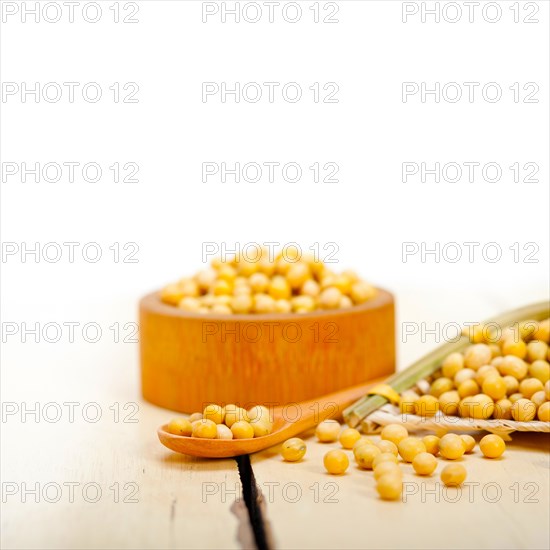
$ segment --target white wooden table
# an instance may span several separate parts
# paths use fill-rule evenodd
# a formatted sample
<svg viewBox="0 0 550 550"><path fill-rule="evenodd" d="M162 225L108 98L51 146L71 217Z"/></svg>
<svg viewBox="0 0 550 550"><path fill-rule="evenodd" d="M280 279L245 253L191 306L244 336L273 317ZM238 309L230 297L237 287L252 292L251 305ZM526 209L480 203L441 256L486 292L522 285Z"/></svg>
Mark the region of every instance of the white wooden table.
<svg viewBox="0 0 550 550"><path fill-rule="evenodd" d="M235 460L201 460L173 454L159 444L154 429L173 415L139 399L138 358L136 344L118 345L106 342L93 345L79 343L51 346L43 344L7 344L3 350L2 497L2 548L238 548L239 515L244 511L233 503L240 498L240 482ZM322 466L322 455L328 448L307 435L308 451L303 463L283 463L274 448L251 457L253 470L265 500L265 515L277 548L547 548L550 543L549 485L550 464L548 435L515 435L502 460L492 461L481 458L479 451L465 459L469 483L460 494L437 486L438 476L423 479L412 474L411 466L404 466L406 502L383 502L377 498L372 473L360 471L352 464L345 476L328 476ZM518 302L503 302L446 300L437 290L423 293L400 290L399 295L412 297L398 299L399 322L414 318L428 322L449 320L448 311L453 310L457 321L488 317L503 310L543 298L543 289L526 289ZM401 367L435 346L433 341L399 343ZM30 414L21 418L22 401L29 409L39 402L40 422ZM63 402L77 402L73 423ZM44 416L56 419L57 402L63 413L57 422L45 422ZM102 419L91 423L99 407Z"/></svg>
<svg viewBox="0 0 550 550"><path fill-rule="evenodd" d="M548 2L536 2L538 25L524 24L534 7L511 1L498 25L485 21L478 6L475 26L468 23L465 6L460 24L422 24L420 13L404 25L401 1L338 1L340 25L314 23L330 16L332 2L307 2L301 24L286 24L278 7L275 23L249 24L220 23L220 15L204 24L201 0L120 2L100 0L104 16L98 24L85 22L81 5L76 10L76 24L69 22L67 1L60 24L13 14L2 28L2 80L28 84L28 92L1 99L3 162L80 162L75 184L65 175L60 183L13 176L1 189L2 239L33 246L50 242L102 243L102 262L83 261L80 246L74 264L65 257L58 263L12 255L2 268L2 322L15 323L18 332L1 344L1 548L82 549L241 548L243 507L233 506L241 488L235 460L199 460L173 454L158 443L155 429L174 414L146 403L140 398L138 344L123 342L125 323L135 322L138 298L167 280L196 272L205 242L268 242L339 245L338 262L396 293L399 335L403 324L478 321L515 307L548 298L547 26ZM466 460L470 483L497 484L503 496L493 503L477 489L471 502L465 494L455 503L417 491L404 502L381 502L374 493L372 474L351 468L344 477L326 476L320 460L326 448L308 438L308 452L302 464L283 464L274 449L251 457L255 476L266 497L265 512L276 548L550 548L548 436L515 436L502 461L481 460L479 452ZM295 185L281 179L256 183L203 183L204 162L299 163L305 177ZM444 262L403 261L403 239L429 245L498 240L505 256L495 265L476 254L476 261ZM401 184L403 163L486 163L496 160L504 170L502 182L468 181L465 168L461 182L422 183L419 176ZM81 334L52 343L21 337L22 323L81 322L99 323L104 335L97 343L86 342ZM200 97L205 83L244 84L277 83L277 100L256 103ZM421 92L405 104L401 87L412 79L423 85L466 83L479 85L474 105L466 99L466 86L461 101L421 101ZM419 333L399 343L399 369L439 344ZM33 99L34 83L70 84L79 81L75 103L66 85L60 102ZM510 166L540 164L539 183L514 182ZM312 163L338 166L340 183L314 182ZM114 180L113 166L121 166L139 164L139 184ZM92 160L103 166L103 179L98 184L82 180L81 167ZM503 88L503 100L496 105L481 98L481 89L494 80ZM305 94L300 105L282 99L281 90L296 80ZM103 97L97 104L81 98L85 83L102 85ZM119 261L125 243L139 245L138 263ZM513 102L517 84L523 100L536 82L538 104ZM514 255L529 256L529 244L537 246L536 263L517 263ZM338 105L325 103L333 85L338 84ZM7 12L22 3L31 11L36 2L2 2ZM419 480L409 470L405 477L411 494ZM124 24L138 6L139 24ZM424 480L430 490L438 477Z"/></svg>

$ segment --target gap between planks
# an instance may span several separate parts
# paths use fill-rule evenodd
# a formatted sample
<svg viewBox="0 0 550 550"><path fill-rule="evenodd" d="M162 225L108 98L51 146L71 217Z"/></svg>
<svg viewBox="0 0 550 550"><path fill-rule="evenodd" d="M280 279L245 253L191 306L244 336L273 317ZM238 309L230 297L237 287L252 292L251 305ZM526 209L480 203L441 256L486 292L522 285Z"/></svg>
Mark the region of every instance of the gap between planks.
<svg viewBox="0 0 550 550"><path fill-rule="evenodd" d="M251 464L249 454L235 457L237 464L242 486L244 503L248 512L249 528L252 531L251 536L245 538L253 539L256 550L271 550L273 547L271 534L268 523L264 520L265 512L265 502L258 490ZM239 542L245 547L250 546L239 536Z"/></svg>

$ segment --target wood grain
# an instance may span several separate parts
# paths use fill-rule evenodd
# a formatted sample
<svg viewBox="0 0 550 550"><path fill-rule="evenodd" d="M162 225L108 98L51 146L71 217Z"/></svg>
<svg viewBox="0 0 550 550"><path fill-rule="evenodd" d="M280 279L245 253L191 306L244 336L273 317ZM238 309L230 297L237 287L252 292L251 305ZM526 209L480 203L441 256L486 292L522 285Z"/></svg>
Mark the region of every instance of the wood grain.
<svg viewBox="0 0 550 550"><path fill-rule="evenodd" d="M66 414L58 423L35 422L31 414L24 422L19 413L2 423L2 482L26 483L28 487L79 482L73 503L69 501L66 487L60 502L52 503L29 495L24 503L20 493L7 498L1 509L1 548L76 549L241 548L236 536L241 524L237 517L239 476L233 459L201 459L175 454L161 445L154 431L173 414L143 401L139 396L137 344L115 344L104 339L98 344L35 345L31 342L5 345L2 354L3 401L25 402L32 408L36 403L80 401L76 422L68 422ZM547 435L515 433L502 461L483 460L478 453L465 460L470 482L497 483L504 489L500 502L469 501L466 492L457 504L427 496L423 504L417 494L404 504L378 500L370 474L352 469L343 477L329 476L323 472L322 456L329 448L304 434L309 448L303 463L283 463L277 446L252 456L255 477L263 493L267 521L271 524L277 548L439 548L445 549L548 548L550 544L549 490L550 486L550 458ZM399 322L424 321L430 328L437 322L478 320L544 297L547 289L526 284L497 298L478 285L466 299L461 293L449 293L447 288L420 289L416 286L399 288ZM399 339L401 368L432 350L439 343L419 336ZM132 302L107 311L104 318L92 317L106 327L115 319L130 319ZM104 414L98 423L82 422L82 404L97 401ZM82 499L83 483L99 482L104 496L95 505ZM137 424L124 423L123 404L135 401L140 406ZM139 484L138 503L123 503L127 481ZM110 407L117 401L121 407L121 422L115 422ZM536 483L535 503L530 502L528 483ZM121 500L115 504L112 486L119 483ZM338 484L333 503L326 483ZM303 493L295 502L292 483L298 484ZM73 309L61 310L60 318L72 319ZM515 503L512 485L522 488ZM404 480L417 480L409 468ZM203 496L204 487L217 493ZM431 488L437 477L427 480Z"/></svg>
<svg viewBox="0 0 550 550"><path fill-rule="evenodd" d="M235 403L247 408L256 403L284 404L303 401L356 385L392 373L395 367L395 334L394 301L391 294L381 289L376 298L364 304L347 309L315 312L303 315L289 314L212 316L188 313L162 303L157 293L149 294L140 302L140 338L142 391L145 399L157 405L187 413L202 410L206 403Z"/></svg>
<svg viewBox="0 0 550 550"><path fill-rule="evenodd" d="M473 455L465 455L460 462L466 467L468 476L462 490L443 487L438 474L450 462L439 458L436 473L428 477L415 475L411 464L401 464L406 489L402 501L383 501L378 497L372 471L361 470L356 465L351 451L347 451L351 466L343 476L328 475L323 466L323 455L330 450L341 447L337 444L320 444L311 433L305 436L307 451L303 461L296 463L284 462L279 455L280 445L252 456L252 465L266 504L265 516L275 528L274 533L276 548L283 549L339 548L344 549L475 549L547 549L550 544L549 488L550 484L550 437L546 434L514 434L502 458L497 460L483 458L477 446ZM475 435L478 441L483 434Z"/></svg>

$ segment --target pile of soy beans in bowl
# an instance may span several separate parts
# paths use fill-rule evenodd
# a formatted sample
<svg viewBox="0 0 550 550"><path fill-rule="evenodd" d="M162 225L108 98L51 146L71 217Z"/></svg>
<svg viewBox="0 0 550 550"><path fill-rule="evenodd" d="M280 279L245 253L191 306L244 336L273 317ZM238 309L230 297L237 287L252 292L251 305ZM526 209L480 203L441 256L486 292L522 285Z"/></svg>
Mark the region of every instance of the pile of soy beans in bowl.
<svg viewBox="0 0 550 550"><path fill-rule="evenodd" d="M372 300L377 294L376 288L359 278L357 274L350 270L336 273L330 269L329 265L311 255L304 255L297 249L289 249L276 255L270 251L264 250L252 259L239 255L225 261L214 259L209 267L191 276L167 285L160 292L161 300L184 311L202 314L229 314L306 313L318 310L329 310L349 308Z"/></svg>

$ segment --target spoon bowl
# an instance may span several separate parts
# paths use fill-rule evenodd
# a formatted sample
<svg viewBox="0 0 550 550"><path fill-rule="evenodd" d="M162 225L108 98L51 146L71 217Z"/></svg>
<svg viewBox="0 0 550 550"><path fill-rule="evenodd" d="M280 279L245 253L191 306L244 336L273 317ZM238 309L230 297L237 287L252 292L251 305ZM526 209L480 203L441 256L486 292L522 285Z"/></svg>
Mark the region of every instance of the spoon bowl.
<svg viewBox="0 0 550 550"><path fill-rule="evenodd" d="M369 389L382 381L378 379L312 400L299 403L290 403L284 407L276 407L272 409L273 421L273 431L269 435L247 439L207 439L175 435L166 431L167 424L160 427L157 431L159 439L163 445L176 452L199 457L214 458L225 458L254 453L276 445L313 427L323 420L340 416L345 408L359 398L367 394Z"/></svg>

